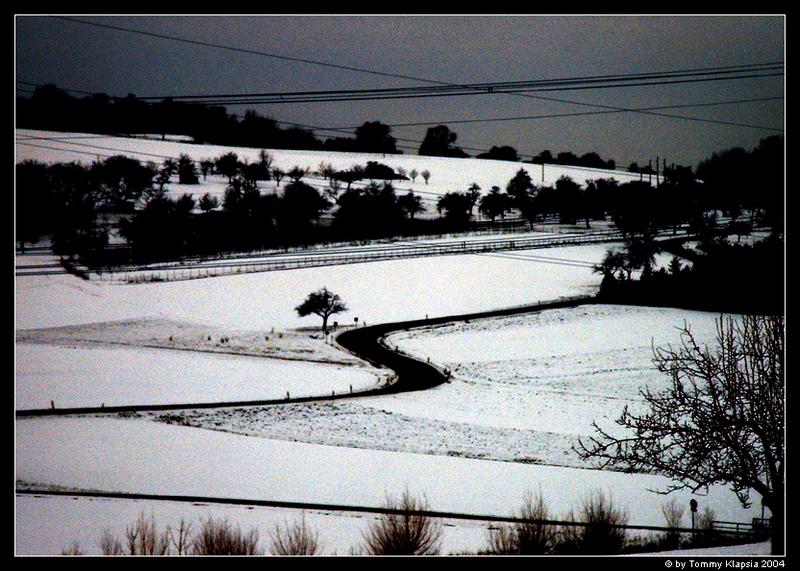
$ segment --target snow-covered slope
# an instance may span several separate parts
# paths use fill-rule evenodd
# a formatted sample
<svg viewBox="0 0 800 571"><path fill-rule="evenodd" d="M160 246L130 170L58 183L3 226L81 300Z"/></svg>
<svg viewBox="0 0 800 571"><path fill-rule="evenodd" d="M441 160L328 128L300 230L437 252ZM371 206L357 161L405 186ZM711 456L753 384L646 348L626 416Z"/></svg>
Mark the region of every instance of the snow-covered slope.
<svg viewBox="0 0 800 571"><path fill-rule="evenodd" d="M337 170L346 170L355 165L365 166L368 161L376 161L396 169L403 168L407 172L414 170L420 173L426 170L432 173L427 184L420 175L415 180L399 181L394 185L400 192L411 190L426 198L429 210L436 197L450 191L464 191L476 182L485 193L495 185L504 190L508 182L520 168L526 170L537 185L553 185L561 176L568 176L583 186L589 180L612 177L621 182L640 179L636 173L557 165L537 165L514 162L469 158L465 159L408 155L395 155L266 149L274 159L273 166L286 171L296 166L316 172L321 163L329 163ZM228 152L235 152L242 161L257 162L260 149L254 148L194 144L183 142L84 134L26 130L17 129L15 149L17 162L30 159L48 163L76 161L89 164L93 161L121 154L159 165L167 158L177 159L181 154L186 154L196 161L216 158ZM223 177L210 176L198 185L169 184L170 193L178 195L185 192L195 195L207 193L220 195L227 184ZM325 187L324 178L313 174L304 181L319 187ZM272 191L276 186L273 181L259 183L263 191Z"/></svg>

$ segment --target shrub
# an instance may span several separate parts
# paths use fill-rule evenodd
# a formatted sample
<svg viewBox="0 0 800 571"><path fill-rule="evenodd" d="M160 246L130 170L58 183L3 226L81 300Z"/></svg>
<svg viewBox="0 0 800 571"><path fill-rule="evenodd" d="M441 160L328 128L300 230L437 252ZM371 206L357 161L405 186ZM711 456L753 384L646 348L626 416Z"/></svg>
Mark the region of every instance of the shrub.
<svg viewBox="0 0 800 571"><path fill-rule="evenodd" d="M441 524L419 512L429 509L426 499L418 499L411 496L407 489L399 500L388 497L384 507L396 513L385 513L381 519L370 524L368 533L364 536L366 553L373 555L438 555L442 531Z"/></svg>
<svg viewBox="0 0 800 571"><path fill-rule="evenodd" d="M98 545L102 555L107 555L112 556L124 554L122 545L118 538L112 534L110 530L105 530L101 535L98 541Z"/></svg>
<svg viewBox="0 0 800 571"><path fill-rule="evenodd" d="M702 547L711 546L718 542L719 538L719 533L714 529L713 525L716 515L713 509L705 506L703 512L696 517L695 525L695 529L700 530L693 534L690 543L691 547Z"/></svg>
<svg viewBox="0 0 800 571"><path fill-rule="evenodd" d="M490 532L489 541L489 552L496 554L517 554L524 555L547 554L551 547L554 533L550 526L541 522L549 518L549 513L541 493L535 500L531 493L526 493L519 517L521 521L509 526L502 526Z"/></svg>
<svg viewBox="0 0 800 571"><path fill-rule="evenodd" d="M318 538L318 533L312 530L306 525L305 518L300 522L292 525L286 524L282 527L278 523L271 534L271 542L270 553L277 555L314 555L318 553L320 549Z"/></svg>
<svg viewBox="0 0 800 571"><path fill-rule="evenodd" d="M660 543L664 549L675 549L679 547L681 540L681 535L678 529L682 527L682 519L685 511L684 507L678 505L676 498L673 497L668 503L663 504L661 510L665 520L666 526L670 529L662 535Z"/></svg>
<svg viewBox="0 0 800 571"><path fill-rule="evenodd" d="M598 491L591 494L582 504L577 521L583 525L573 526L566 526L559 530L555 542L555 552L561 554L588 554L597 555L621 553L625 545L625 530L619 526L627 525L628 517L626 512L619 510L614 507L612 499L607 498L602 492ZM570 519L575 520L574 514L570 513Z"/></svg>
<svg viewBox="0 0 800 571"><path fill-rule="evenodd" d="M79 547L78 542L74 542L67 547L62 550L62 555L71 556L82 556L87 554Z"/></svg>
<svg viewBox="0 0 800 571"><path fill-rule="evenodd" d="M134 523L127 526L125 536L129 555L164 555L169 554L169 531L159 532L153 514L148 519L142 511L139 517Z"/></svg>
<svg viewBox="0 0 800 571"><path fill-rule="evenodd" d="M260 555L258 531L254 530L245 535L238 526L234 528L226 519L218 521L210 517L203 521L200 531L194 539L192 546L195 554L200 555Z"/></svg>

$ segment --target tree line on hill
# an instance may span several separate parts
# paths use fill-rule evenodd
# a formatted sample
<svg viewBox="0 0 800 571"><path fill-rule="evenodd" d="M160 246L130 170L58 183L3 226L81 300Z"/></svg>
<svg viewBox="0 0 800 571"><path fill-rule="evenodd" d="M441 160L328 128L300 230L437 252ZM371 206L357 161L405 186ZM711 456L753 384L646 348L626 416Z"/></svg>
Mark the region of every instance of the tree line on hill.
<svg viewBox="0 0 800 571"><path fill-rule="evenodd" d="M223 107L196 103L184 103L167 98L155 103L139 99L133 93L119 99L102 93L75 98L52 84L36 87L31 97L17 97L16 123L18 128L106 134L144 134L189 136L198 143L264 148L393 154L402 154L389 126L377 121L367 122L356 128L353 137L333 137L322 140L310 129L294 126L282 128L277 121L249 110L240 118L227 112ZM471 156L456 144L457 134L444 124L428 128L418 151L419 155L464 158ZM615 160L604 160L594 151L579 156L567 151L556 154L546 150L535 156L531 162L579 166L615 170ZM477 158L521 162L517 150L507 145L492 147L489 151L478 154ZM635 163L631 167L636 173L641 170Z"/></svg>
<svg viewBox="0 0 800 571"><path fill-rule="evenodd" d="M478 215L493 223L510 215L522 217L531 225L556 218L562 223L590 226L592 221L610 218L625 237L650 238L661 228L676 229L686 223L697 233L715 224L707 213L719 210L731 218L731 232L747 234L753 223L767 224L781 232L783 223L782 180L782 146L781 137L769 137L750 152L734 149L715 154L698 166L703 182L688 168L667 169L658 187L641 180L621 183L612 178L590 181L584 188L569 177L562 177L552 186L537 186L522 167L502 189L496 185L486 192L474 183L468 189L447 191L436 202L439 219L421 221L416 215L424 210L420 196L412 191L399 194L393 183L422 175L427 183L431 172L404 171L373 161L340 171L323 162L314 175L322 188L309 185L310 169L295 167L284 173L265 150L254 162L242 162L234 152L197 163L185 155L156 165L117 155L87 166L76 163L46 165L29 161L17 165L16 237L22 246L50 234L57 252L112 264L106 218L118 219L119 233L130 244L133 262L319 242L469 230ZM195 184L212 173L227 178L227 187L221 201L208 193L197 200L188 195L173 200L166 196L167 184L176 177L181 184ZM274 181L275 192L263 193L259 181ZM325 212L333 213L324 223L320 219Z"/></svg>
<svg viewBox="0 0 800 571"><path fill-rule="evenodd" d="M783 140L779 135L763 139L750 153L738 147L715 154L698 164L697 175L704 180L699 193L691 188L694 175L688 172L667 173L665 184L651 193L641 193L624 202L634 226L629 227L625 221L615 218L615 223L625 234L624 248L610 250L595 270L603 276L598 298L610 303L634 303L648 305L664 305L707 310L770 315L783 314L785 309L784 188ZM699 243L695 249L684 248L679 241L655 241L655 232L666 222L672 224L686 222ZM768 236L751 244L741 243L741 238L751 232L754 224L771 229ZM664 191L673 193L676 200L657 202L643 208L636 200L646 201ZM685 208L698 194L706 198L688 219L684 218ZM655 270L658 253L673 254L670 266ZM730 219L723 228L717 222L718 212ZM655 216L640 215L653 212Z"/></svg>
<svg viewBox="0 0 800 571"><path fill-rule="evenodd" d="M197 163L184 154L178 160L166 159L161 166L119 155L85 165L76 162L49 164L27 160L16 165L16 238L21 247L50 235L55 253L72 257L77 256L90 265L99 265L172 259L187 255L200 255L307 244L325 241L371 238L399 234L452 231L449 221L420 221L414 217L424 209L420 196L411 191L399 195L391 182L421 176L427 181L430 177L429 170L405 172L374 161L339 171L323 161L315 174L298 166L285 171L273 165L273 158L262 150L257 161L244 162L233 152ZM185 185L197 184L211 173L228 179L222 200L207 192L197 200L189 193L173 199L167 195L169 181ZM109 247L109 232L114 225L130 247L127 251ZM320 217L337 206L329 223L323 224ZM274 181L274 192L264 191L261 181ZM311 184L316 179L324 182L322 191ZM363 179L370 182L352 186Z"/></svg>

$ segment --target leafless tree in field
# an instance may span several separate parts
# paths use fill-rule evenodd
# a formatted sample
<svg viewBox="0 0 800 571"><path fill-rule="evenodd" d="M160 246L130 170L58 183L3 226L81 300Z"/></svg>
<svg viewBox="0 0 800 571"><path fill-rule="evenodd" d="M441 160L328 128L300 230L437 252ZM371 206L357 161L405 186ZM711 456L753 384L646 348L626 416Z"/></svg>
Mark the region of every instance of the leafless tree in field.
<svg viewBox="0 0 800 571"><path fill-rule="evenodd" d="M680 347L654 348L654 362L658 370L670 376L670 388L662 392L640 391L649 409L639 416L625 408L617 423L624 431L624 436L613 436L595 424L596 435L578 443L575 449L585 459L594 459L599 467L662 474L674 480L663 493L684 489L699 491L718 484L729 484L744 507L749 507L752 489L761 496L763 505L771 510L772 554L784 553L784 511L785 491L784 468L785 383L784 371L785 331L783 316L744 316L740 319L720 317L717 322L717 335L713 346L700 346L688 326L682 327Z"/></svg>

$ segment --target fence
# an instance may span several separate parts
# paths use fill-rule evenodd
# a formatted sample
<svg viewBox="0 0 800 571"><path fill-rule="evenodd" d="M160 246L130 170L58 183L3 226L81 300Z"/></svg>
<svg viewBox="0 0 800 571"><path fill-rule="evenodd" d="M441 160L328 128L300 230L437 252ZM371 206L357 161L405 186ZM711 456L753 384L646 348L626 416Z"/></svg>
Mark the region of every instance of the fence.
<svg viewBox="0 0 800 571"><path fill-rule="evenodd" d="M753 518L751 523L720 521L716 520L712 521L712 528L718 531L738 534L747 533L751 533L755 534L768 532L771 529L770 520L759 518Z"/></svg>
<svg viewBox="0 0 800 571"><path fill-rule="evenodd" d="M16 494L40 496L56 496L96 498L112 498L134 500L146 500L210 504L218 504L310 510L320 510L328 512L339 512L426 516L431 518L442 519L486 522L491 524L514 523L526 523L557 527L590 527L596 524L570 520L530 519L511 516L503 516L483 514L474 514L427 510L407 510L399 508L272 500L179 495L92 491L76 491L21 488L16 490ZM645 525L607 524L608 528L663 533L682 533L691 534L707 532L706 530ZM728 534L747 537L756 533L753 529L743 529L751 524L741 523L742 529L738 531L726 530ZM714 523L735 525L735 522L714 522Z"/></svg>
<svg viewBox="0 0 800 571"><path fill-rule="evenodd" d="M588 234L540 236L529 238L500 238L454 241L442 243L371 245L294 253L276 253L248 260L234 259L195 261L181 264L169 263L144 266L118 266L91 274L91 278L96 280L135 283L154 281L174 281L240 274L381 261L410 258L451 255L480 254L502 251L524 250L617 241L622 237L618 231L610 230Z"/></svg>

